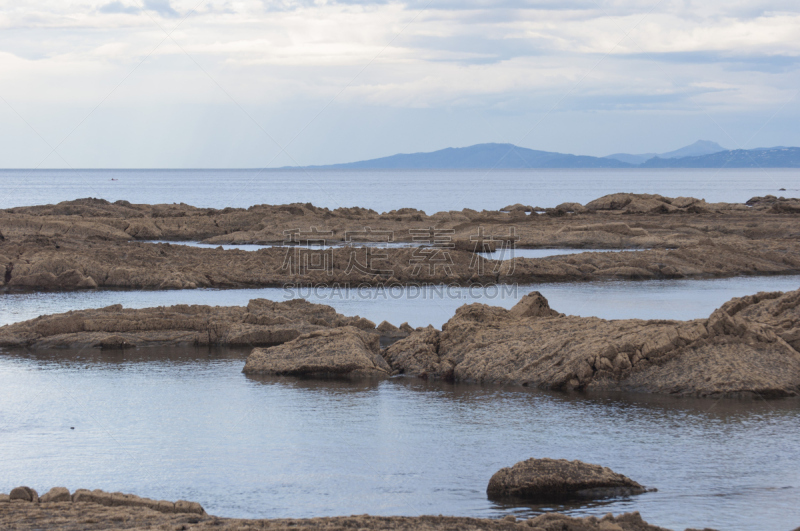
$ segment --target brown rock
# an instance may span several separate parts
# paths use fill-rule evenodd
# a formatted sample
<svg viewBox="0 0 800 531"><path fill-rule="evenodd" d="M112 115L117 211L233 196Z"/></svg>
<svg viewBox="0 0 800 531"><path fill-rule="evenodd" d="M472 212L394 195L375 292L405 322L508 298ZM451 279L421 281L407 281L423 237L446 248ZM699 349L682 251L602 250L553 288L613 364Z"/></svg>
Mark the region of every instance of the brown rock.
<svg viewBox="0 0 800 531"><path fill-rule="evenodd" d="M351 326L341 328L321 331L303 335L291 341L274 347L254 349L248 357L244 370L245 374L267 374L296 376L357 378L362 377L388 377L392 371L380 354L379 338L377 334L368 333Z"/></svg>
<svg viewBox="0 0 800 531"><path fill-rule="evenodd" d="M372 516L366 515L301 519L249 520L218 518L203 514L158 512L142 506L108 506L91 503L60 504L57 509L46 505L25 503L7 504L0 513L0 528L27 531L46 529L58 529L62 531L83 531L89 529L108 529L112 527L143 529L177 529L220 530L269 529L278 531L307 530L340 531L346 529L412 531L444 531L456 529L474 531L509 531L517 529L528 529L532 531L667 531L662 528L647 524L638 513L626 513L615 517L609 514L602 518L590 517L577 518L555 513L548 513L523 522L461 517L429 516L408 517L396 516Z"/></svg>
<svg viewBox="0 0 800 531"><path fill-rule="evenodd" d="M29 502L38 503L39 499L38 494L35 490L26 486L16 487L17 488L12 489L9 495L10 500L21 500Z"/></svg>
<svg viewBox="0 0 800 531"><path fill-rule="evenodd" d="M784 293L762 293L729 301L705 320L681 321L606 320L562 315L549 308L546 299L536 292L529 294L510 310L476 303L462 306L440 331L431 328L416 332L390 346L383 354L394 370L407 375L448 380L511 384L553 389L620 390L699 396L741 396L764 397L794 396L800 392L800 295L799 291Z"/></svg>
<svg viewBox="0 0 800 531"><path fill-rule="evenodd" d="M71 495L68 489L64 487L54 487L41 497L40 500L42 503L55 502L68 502L72 501Z"/></svg>
<svg viewBox="0 0 800 531"><path fill-rule="evenodd" d="M114 493L106 492L98 489L90 491L85 489L78 489L72 496L72 501L76 503L89 503L101 505L109 507L142 507L157 511L164 513L187 513L204 515L205 511L200 504L193 502L187 502L182 500L174 503L166 501L154 500L147 498L143 498L132 494Z"/></svg>
<svg viewBox="0 0 800 531"><path fill-rule="evenodd" d="M354 326L360 329L375 331L375 324L358 316L350 317L339 314L331 307L307 302L301 299L278 302L254 298L246 307L227 307L191 305L138 309L124 309L120 304L101 309L76 311L41 317L0 328L0 346L15 348L93 347L113 349L150 346L179 345L269 346L289 341L305 333L344 326Z"/></svg>
<svg viewBox="0 0 800 531"><path fill-rule="evenodd" d="M383 214L359 208L328 210L306 204L254 206L248 209L201 209L185 205L135 205L87 199L49 205L0 210L0 228L6 239L0 242L0 269L2 290L69 290L103 288L148 289L191 289L199 287L251 287L318 284L322 282L357 285L409 284L425 281L466 284L487 282L528 283L622 279L718 277L741 275L799 274L800 270L800 245L797 241L795 198L760 198L750 206L739 204L709 204L694 198L622 193L612 194L588 203L583 213L577 204L563 204L546 216L527 215L515 205L513 214L490 211L442 212L430 215L409 208ZM297 227L315 227L331 244L361 233L365 240L376 240L376 234L392 234L392 241L413 242L412 230L452 230L447 248L438 250L439 267L426 263L417 249L385 249L375 264L383 274L351 268L354 248L335 248L325 255L330 267L321 272L302 267L309 249L279 247L252 252L133 242L132 237L209 241L215 243L281 243ZM633 253L588 253L539 259L517 259L498 265L472 253L477 245L483 248L512 241L521 248L648 249ZM302 244L313 237L312 231L304 236L297 232L294 242ZM356 257L363 265L367 255Z"/></svg>
<svg viewBox="0 0 800 531"><path fill-rule="evenodd" d="M487 494L490 499L500 500L507 499L534 502L557 502L575 499L591 499L639 494L648 491L643 486L627 477L616 473L605 467L574 461L532 458L518 463L509 468L504 468L493 475L487 488Z"/></svg>

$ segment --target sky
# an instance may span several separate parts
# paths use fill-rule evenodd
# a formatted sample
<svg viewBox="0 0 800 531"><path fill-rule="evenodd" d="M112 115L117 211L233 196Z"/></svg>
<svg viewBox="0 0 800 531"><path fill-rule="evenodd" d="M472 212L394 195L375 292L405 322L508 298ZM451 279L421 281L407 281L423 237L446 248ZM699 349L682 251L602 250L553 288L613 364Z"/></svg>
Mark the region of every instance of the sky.
<svg viewBox="0 0 800 531"><path fill-rule="evenodd" d="M507 142L534 149L600 156L616 153L667 152L700 139L716 141L728 149L800 144L800 2L793 0L756 1L628 0L421 0L376 2L353 0L103 0L96 2L58 0L0 1L0 168L124 168L273 167L337 163L488 142Z"/></svg>

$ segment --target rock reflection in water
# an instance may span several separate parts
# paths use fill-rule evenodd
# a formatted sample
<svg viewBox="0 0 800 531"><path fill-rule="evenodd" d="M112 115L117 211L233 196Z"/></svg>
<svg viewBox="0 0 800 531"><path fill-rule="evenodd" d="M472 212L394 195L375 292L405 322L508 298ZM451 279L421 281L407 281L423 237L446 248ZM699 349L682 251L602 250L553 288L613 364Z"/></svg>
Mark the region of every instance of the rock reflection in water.
<svg viewBox="0 0 800 531"><path fill-rule="evenodd" d="M166 349L56 351L0 355L0 450L4 461L0 492L24 483L41 490L57 484L73 489L88 486L170 499L187 498L200 502L209 513L225 516L275 517L361 514L450 514L497 517L510 511L522 516L559 509L578 515L638 510L653 524L676 528L707 526L728 529L791 528L800 518L796 502L800 469L795 455L800 434L800 400L751 401L686 399L628 394L564 394L505 387L446 384L399 377L384 381L311 380L281 377L247 377L242 372L246 350ZM495 471L529 457L579 459L607 466L659 491L638 496L576 506L507 506L489 502L484 489Z"/></svg>

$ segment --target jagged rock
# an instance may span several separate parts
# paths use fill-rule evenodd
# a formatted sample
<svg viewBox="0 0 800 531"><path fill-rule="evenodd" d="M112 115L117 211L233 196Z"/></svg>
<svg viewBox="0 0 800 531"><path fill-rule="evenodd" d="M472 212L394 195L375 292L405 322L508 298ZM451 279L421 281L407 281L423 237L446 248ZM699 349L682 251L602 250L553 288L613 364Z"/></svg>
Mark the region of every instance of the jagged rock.
<svg viewBox="0 0 800 531"><path fill-rule="evenodd" d="M390 346L383 354L394 370L407 375L448 380L511 384L553 389L620 390L699 396L731 396L776 397L798 395L800 388L800 290L786 293L764 293L733 299L714 312L709 318L686 321L607 320L562 315L549 308L546 299L537 292L529 293L511 310L476 303L462 306L440 331L430 328L416 332Z"/></svg>
<svg viewBox="0 0 800 531"><path fill-rule="evenodd" d="M645 487L625 476L614 472L608 468L579 461L568 461L564 459L532 459L517 463L511 468L503 468L492 476L487 488L488 498L496 500L523 500L531 502L560 502L577 499L593 499L609 497L626 496L648 492Z"/></svg>
<svg viewBox="0 0 800 531"><path fill-rule="evenodd" d="M68 502L72 501L71 495L68 489L64 487L54 487L41 497L40 500L42 503L55 502Z"/></svg>
<svg viewBox="0 0 800 531"><path fill-rule="evenodd" d="M22 487L17 487L11 490L9 497L10 500L19 500L36 503L39 501L38 494L35 490L26 486L20 486Z"/></svg>
<svg viewBox="0 0 800 531"><path fill-rule="evenodd" d="M341 315L329 306L310 303L302 299L277 302L261 299L253 299L244 307L228 307L188 305L139 309L125 309L119 304L100 309L76 311L40 317L31 320L0 327L0 346L14 348L52 348L56 347L77 348L88 347L116 349L133 347L195 345L264 346L285 343L303 334L323 329L350 326L375 332L375 324L366 319Z"/></svg>
<svg viewBox="0 0 800 531"><path fill-rule="evenodd" d="M243 372L247 374L265 374L295 376L360 378L361 377L388 377L392 371L380 354L379 337L375 334L370 334L351 326L341 328L320 331L303 335L289 342L274 347L254 349L248 357Z"/></svg>

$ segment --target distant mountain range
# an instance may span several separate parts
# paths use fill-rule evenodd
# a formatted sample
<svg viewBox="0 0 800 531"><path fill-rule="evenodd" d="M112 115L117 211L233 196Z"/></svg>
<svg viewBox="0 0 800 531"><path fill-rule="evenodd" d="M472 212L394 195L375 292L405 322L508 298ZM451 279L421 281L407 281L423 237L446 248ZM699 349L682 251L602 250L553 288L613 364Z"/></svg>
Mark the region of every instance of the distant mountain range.
<svg viewBox="0 0 800 531"><path fill-rule="evenodd" d="M631 154L620 153L609 155L603 158L608 158L622 161L632 165L639 165L655 157L666 159L670 159L699 156L708 155L726 151L726 149L715 142L700 140L692 144L670 152L658 154L657 153Z"/></svg>
<svg viewBox="0 0 800 531"><path fill-rule="evenodd" d="M654 153L636 154L617 153L604 157L585 156L534 150L509 144L486 143L462 148L449 148L427 153L399 154L381 158L348 163L308 167L324 169L513 169L536 168L749 168L762 167L779 168L800 168L800 148L790 147L758 148L749 150L727 150L715 142L702 140L674 151L658 154Z"/></svg>

